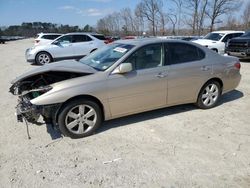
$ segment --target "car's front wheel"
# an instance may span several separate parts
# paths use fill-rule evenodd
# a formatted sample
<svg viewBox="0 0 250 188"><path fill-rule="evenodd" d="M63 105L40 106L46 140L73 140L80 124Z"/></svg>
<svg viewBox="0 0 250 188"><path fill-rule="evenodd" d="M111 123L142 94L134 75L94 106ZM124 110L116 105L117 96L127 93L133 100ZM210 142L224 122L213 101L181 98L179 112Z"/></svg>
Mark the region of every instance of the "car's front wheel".
<svg viewBox="0 0 250 188"><path fill-rule="evenodd" d="M35 59L35 63L41 65L48 64L52 62L52 58L50 54L46 52L41 52L37 54Z"/></svg>
<svg viewBox="0 0 250 188"><path fill-rule="evenodd" d="M221 95L221 87L219 83L217 81L214 80L207 82L202 88L199 94L196 105L203 109L208 109L213 107L216 106L217 103Z"/></svg>
<svg viewBox="0 0 250 188"><path fill-rule="evenodd" d="M68 136L72 138L80 138L88 136L94 133L95 130L101 125L102 119L102 114L99 105L94 102L90 100L80 99L69 102L65 105L64 106L60 113L58 117L58 122L59 128L63 135Z"/></svg>

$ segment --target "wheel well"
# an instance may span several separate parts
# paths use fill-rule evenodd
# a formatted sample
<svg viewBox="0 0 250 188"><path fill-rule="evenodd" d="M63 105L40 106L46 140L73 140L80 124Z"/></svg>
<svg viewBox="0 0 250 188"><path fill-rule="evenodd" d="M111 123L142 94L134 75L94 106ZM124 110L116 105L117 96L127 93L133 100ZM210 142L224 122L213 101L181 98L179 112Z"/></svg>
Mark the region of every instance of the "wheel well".
<svg viewBox="0 0 250 188"><path fill-rule="evenodd" d="M40 51L36 54L35 59L36 59L38 55L39 54L43 52L46 53L51 57L51 58L53 62L53 57L52 56L49 52L45 51Z"/></svg>
<svg viewBox="0 0 250 188"><path fill-rule="evenodd" d="M81 99L85 99L90 100L94 102L99 105L100 109L101 108L103 120L104 118L104 109L103 105L99 99L93 96L89 95L80 95L73 97L69 99L63 103L62 104L55 114L55 119L57 124L58 120L58 116L64 106L68 103L75 100Z"/></svg>
<svg viewBox="0 0 250 188"><path fill-rule="evenodd" d="M212 81L216 81L220 84L221 88L221 92L223 89L223 83L221 79L216 77L214 78L209 79L206 83L203 84L199 91L197 98L197 100L199 95L200 95L201 90L208 82Z"/></svg>

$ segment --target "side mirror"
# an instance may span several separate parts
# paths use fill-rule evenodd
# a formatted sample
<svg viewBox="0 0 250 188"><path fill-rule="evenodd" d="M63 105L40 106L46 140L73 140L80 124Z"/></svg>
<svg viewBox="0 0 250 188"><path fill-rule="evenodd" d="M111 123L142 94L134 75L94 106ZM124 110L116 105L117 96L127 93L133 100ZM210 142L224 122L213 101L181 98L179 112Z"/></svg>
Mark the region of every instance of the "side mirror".
<svg viewBox="0 0 250 188"><path fill-rule="evenodd" d="M61 44L60 43L59 41L55 41L53 42L52 43L52 44L57 45Z"/></svg>
<svg viewBox="0 0 250 188"><path fill-rule="evenodd" d="M113 72L113 74L122 74L127 73L132 71L132 64L130 63L123 63L119 65Z"/></svg>

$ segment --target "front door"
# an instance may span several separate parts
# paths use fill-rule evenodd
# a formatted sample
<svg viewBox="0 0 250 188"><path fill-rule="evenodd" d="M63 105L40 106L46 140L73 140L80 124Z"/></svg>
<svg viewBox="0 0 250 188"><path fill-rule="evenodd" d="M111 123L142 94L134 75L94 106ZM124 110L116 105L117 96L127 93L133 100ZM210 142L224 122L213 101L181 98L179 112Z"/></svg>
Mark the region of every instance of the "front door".
<svg viewBox="0 0 250 188"><path fill-rule="evenodd" d="M164 64L164 52L162 44L151 44L153 45L148 45L141 48L132 54L124 63L131 63L133 67L133 71L125 74L111 74L108 79L108 98L110 106L112 117L116 117L130 114L144 111L165 106L167 102L167 79L168 67L163 66Z"/></svg>
<svg viewBox="0 0 250 188"><path fill-rule="evenodd" d="M72 35L66 35L57 39L56 44L51 44L53 45L50 53L51 53L52 55L55 59L60 58L58 59L63 58L61 59L68 58L74 56L74 52L72 40Z"/></svg>

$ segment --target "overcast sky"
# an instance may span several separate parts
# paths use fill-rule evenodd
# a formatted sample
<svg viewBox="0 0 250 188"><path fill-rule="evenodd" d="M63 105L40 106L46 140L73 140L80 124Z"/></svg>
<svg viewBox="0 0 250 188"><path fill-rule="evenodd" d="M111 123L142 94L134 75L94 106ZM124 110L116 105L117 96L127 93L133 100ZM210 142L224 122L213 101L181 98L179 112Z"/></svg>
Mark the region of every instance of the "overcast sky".
<svg viewBox="0 0 250 188"><path fill-rule="evenodd" d="M36 21L47 22L62 24L77 25L81 27L87 24L94 26L97 20L112 12L122 10L120 9L128 7L133 10L140 0L0 0L0 26L18 25L24 22L32 22ZM238 16L242 15L246 2L250 1L250 0L242 0L242 5L240 11L237 11ZM164 1L166 6L169 8L171 6L169 2L166 4L167 1Z"/></svg>

